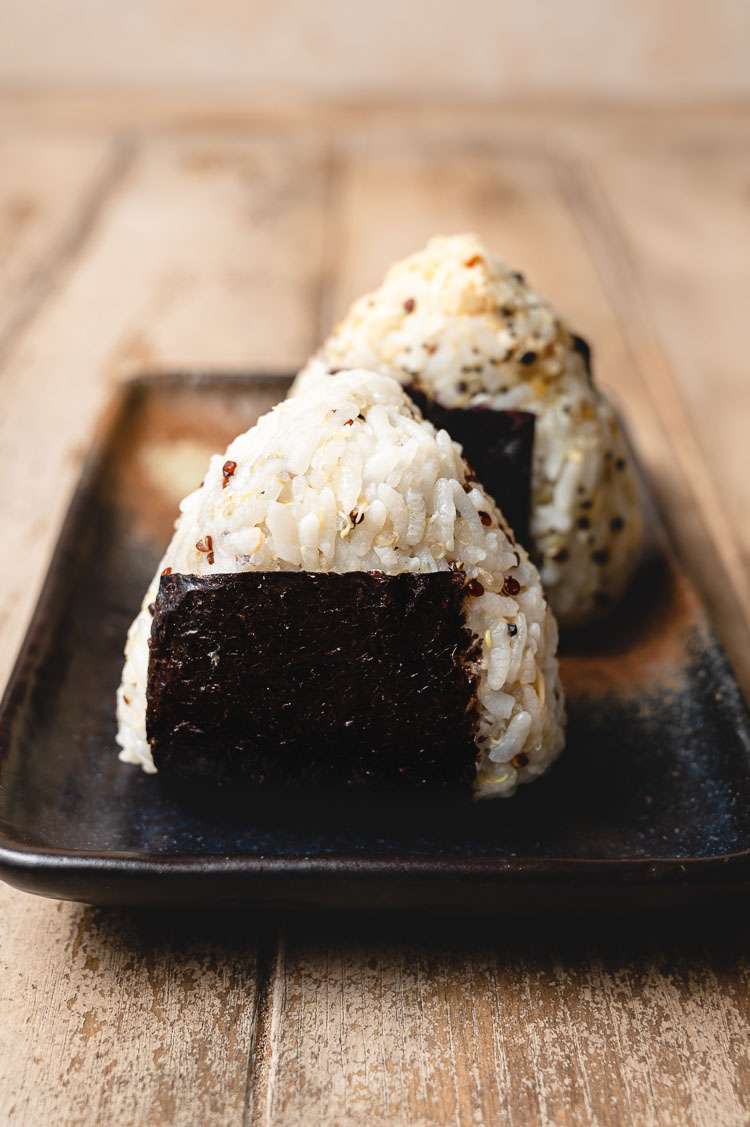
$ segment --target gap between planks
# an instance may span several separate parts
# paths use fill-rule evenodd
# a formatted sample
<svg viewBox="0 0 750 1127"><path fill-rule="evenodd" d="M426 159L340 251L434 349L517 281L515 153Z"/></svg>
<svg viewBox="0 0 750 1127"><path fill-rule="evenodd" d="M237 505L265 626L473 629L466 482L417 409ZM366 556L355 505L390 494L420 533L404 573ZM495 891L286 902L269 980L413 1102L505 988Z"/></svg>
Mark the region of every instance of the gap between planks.
<svg viewBox="0 0 750 1127"><path fill-rule="evenodd" d="M243 1127L263 1127L271 1121L274 1059L279 1037L279 1024L283 1010L285 949L287 922L286 917L281 917L276 928L274 941L262 950L258 966L257 989L257 1005L253 1040L248 1065L248 1080Z"/></svg>
<svg viewBox="0 0 750 1127"><path fill-rule="evenodd" d="M272 1121L274 1059L279 1037L279 1024L283 1008L285 940L287 925L287 917L280 917L274 943L262 949L259 959L256 1012L253 1039L248 1064L248 1082L243 1127L264 1127ZM323 167L323 195L322 218L324 254L314 291L312 305L315 311L318 340L323 340L331 321L331 299L334 291L335 265L340 247L341 233L338 217L344 156L339 146L331 138L326 146Z"/></svg>

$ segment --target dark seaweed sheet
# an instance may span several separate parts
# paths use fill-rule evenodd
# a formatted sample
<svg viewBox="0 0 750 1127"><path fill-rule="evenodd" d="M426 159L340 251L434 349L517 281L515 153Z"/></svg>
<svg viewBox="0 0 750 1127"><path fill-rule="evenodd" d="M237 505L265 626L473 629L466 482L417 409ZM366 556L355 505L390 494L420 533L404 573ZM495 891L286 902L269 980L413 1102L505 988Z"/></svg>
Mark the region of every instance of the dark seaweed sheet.
<svg viewBox="0 0 750 1127"><path fill-rule="evenodd" d="M475 773L475 677L468 665L474 643L464 623L465 580L456 573L387 576L381 573L318 574L307 572L261 572L204 576L171 574L161 576L150 642L147 724L155 764L163 774L303 789L313 786L415 788L469 786Z"/></svg>

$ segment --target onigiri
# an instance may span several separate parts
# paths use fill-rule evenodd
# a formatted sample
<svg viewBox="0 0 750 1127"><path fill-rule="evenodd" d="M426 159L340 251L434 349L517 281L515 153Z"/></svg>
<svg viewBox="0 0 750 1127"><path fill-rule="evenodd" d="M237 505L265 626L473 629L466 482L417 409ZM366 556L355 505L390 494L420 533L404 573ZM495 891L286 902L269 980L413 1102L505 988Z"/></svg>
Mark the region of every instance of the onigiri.
<svg viewBox="0 0 750 1127"><path fill-rule="evenodd" d="M558 631L536 568L492 500L470 474L460 450L447 433L425 420L396 380L381 374L355 369L309 385L306 391L277 405L211 461L201 487L183 500L172 539L127 636L125 663L117 703L120 758L153 773L160 668L172 668L179 681L181 660L161 636L178 599L198 617L187 633L202 651L197 696L222 695L216 675L239 659L237 645L230 652L208 638L203 612L211 599L220 598L224 622L230 616L239 580L244 583L242 598L263 597L264 633L254 635L258 648L284 646L283 629L290 629L298 646L304 637L295 606L311 616L327 614L326 653L341 649L336 615L331 615L329 594L344 586L360 608L363 589L378 592L389 583L403 589L399 604L407 617L419 603L427 642L440 631L441 602L432 600L430 582L452 586L459 622L446 652L454 654L452 669L468 690L461 721L470 724L471 786L478 797L506 796L544 773L561 752L564 740L564 704L556 656ZM294 773L291 756L305 778L319 716L305 717L307 743L283 728L283 715L269 718L283 734L269 754L275 755L274 778ZM373 721L388 702L374 698L359 716L347 716L348 686L341 685L341 703L322 701L319 714L333 717L337 745L347 754L349 733ZM263 693L254 681L234 712L233 749L250 756L257 731L236 735L248 710L263 708ZM221 741L220 723L198 750L205 766ZM274 699L271 687L286 677L277 665L268 671L269 713ZM253 627L253 615L242 610L231 629ZM361 616L353 624L361 637L378 632ZM367 747L370 764L388 750ZM373 662L388 639L375 637ZM253 654L253 676L262 665L263 654ZM362 671L354 668L340 675L356 681ZM196 731L185 721L187 748ZM418 674L413 675L415 693L421 692ZM301 674L297 695L307 687ZM441 768L433 759L424 770ZM278 607L278 625L269 620ZM244 681L234 679L241 696Z"/></svg>
<svg viewBox="0 0 750 1127"><path fill-rule="evenodd" d="M493 467L487 462L487 422L474 439L470 427L481 411L531 413L534 425L528 534L517 528L539 569L544 587L561 626L582 627L607 613L620 598L637 563L641 538L640 504L629 450L610 402L593 383L589 348L547 301L474 235L432 238L425 249L392 266L379 289L358 299L298 376L292 394L302 391L341 369L361 366L393 377L415 394L426 413L461 441L468 461L485 467L479 473L489 489ZM513 490L506 468L500 466L501 486Z"/></svg>

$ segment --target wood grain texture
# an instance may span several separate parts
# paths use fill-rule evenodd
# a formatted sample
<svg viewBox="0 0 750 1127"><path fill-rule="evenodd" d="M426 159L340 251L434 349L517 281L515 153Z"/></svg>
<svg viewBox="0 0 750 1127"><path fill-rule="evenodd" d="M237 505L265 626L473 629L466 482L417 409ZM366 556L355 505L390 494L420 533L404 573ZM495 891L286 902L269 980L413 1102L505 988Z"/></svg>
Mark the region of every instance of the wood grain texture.
<svg viewBox="0 0 750 1127"><path fill-rule="evenodd" d="M0 1122L10 1125L52 1123L66 1127L102 1123L186 1127L202 1124L242 1125L249 1060L253 1051L257 1005L256 985L259 933L257 922L193 914L107 912L19 895L2 886L0 892Z"/></svg>
<svg viewBox="0 0 750 1127"><path fill-rule="evenodd" d="M0 362L0 520L25 547L23 570L9 550L0 555L0 681L8 673L97 415L116 383L143 367L295 367L355 294L376 284L389 261L419 247L432 232L474 228L528 274L594 342L599 376L620 402L656 492L750 687L747 603L746 470L747 381L742 363L748 114L652 115L479 110L305 109L274 116L251 107L205 110L178 102L61 102L40 98L24 111L0 99L0 142L19 146L18 174L0 166L0 212L33 182L39 220L14 227L0 290L12 330ZM315 920L291 916L277 945L273 920L262 927L244 917L103 912L30 898L0 887L0 1120L25 1126L114 1124L391 1125L625 1125L703 1127L750 1125L748 923L731 920L498 922ZM730 569L733 588L710 591L718 557ZM711 251L716 262L709 280L698 266Z"/></svg>
<svg viewBox="0 0 750 1127"><path fill-rule="evenodd" d="M387 1124L397 1127L507 1125L514 1127L591 1124L672 1127L741 1127L750 1119L746 927L728 939L689 920L629 924L570 920L375 923L341 918L304 926L290 920L280 957L270 1066L259 1123L297 1127L313 1122L333 1125Z"/></svg>
<svg viewBox="0 0 750 1127"><path fill-rule="evenodd" d="M113 144L106 139L50 135L35 137L6 130L0 134L0 356L7 351L12 338L62 273L95 214L99 196L105 191L113 156Z"/></svg>

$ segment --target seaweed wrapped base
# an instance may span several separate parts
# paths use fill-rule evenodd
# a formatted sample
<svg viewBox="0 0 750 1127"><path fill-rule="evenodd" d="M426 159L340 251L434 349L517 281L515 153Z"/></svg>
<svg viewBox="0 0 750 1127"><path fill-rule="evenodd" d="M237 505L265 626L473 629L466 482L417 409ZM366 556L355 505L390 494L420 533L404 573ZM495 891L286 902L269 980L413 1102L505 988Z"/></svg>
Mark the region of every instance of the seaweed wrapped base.
<svg viewBox="0 0 750 1127"><path fill-rule="evenodd" d="M158 771L176 777L290 786L429 788L470 787L476 775L476 677L471 665L477 648L463 621L464 578L454 573L388 576L376 573L259 572L202 576L174 574L162 576L154 608L147 690L147 736Z"/></svg>

